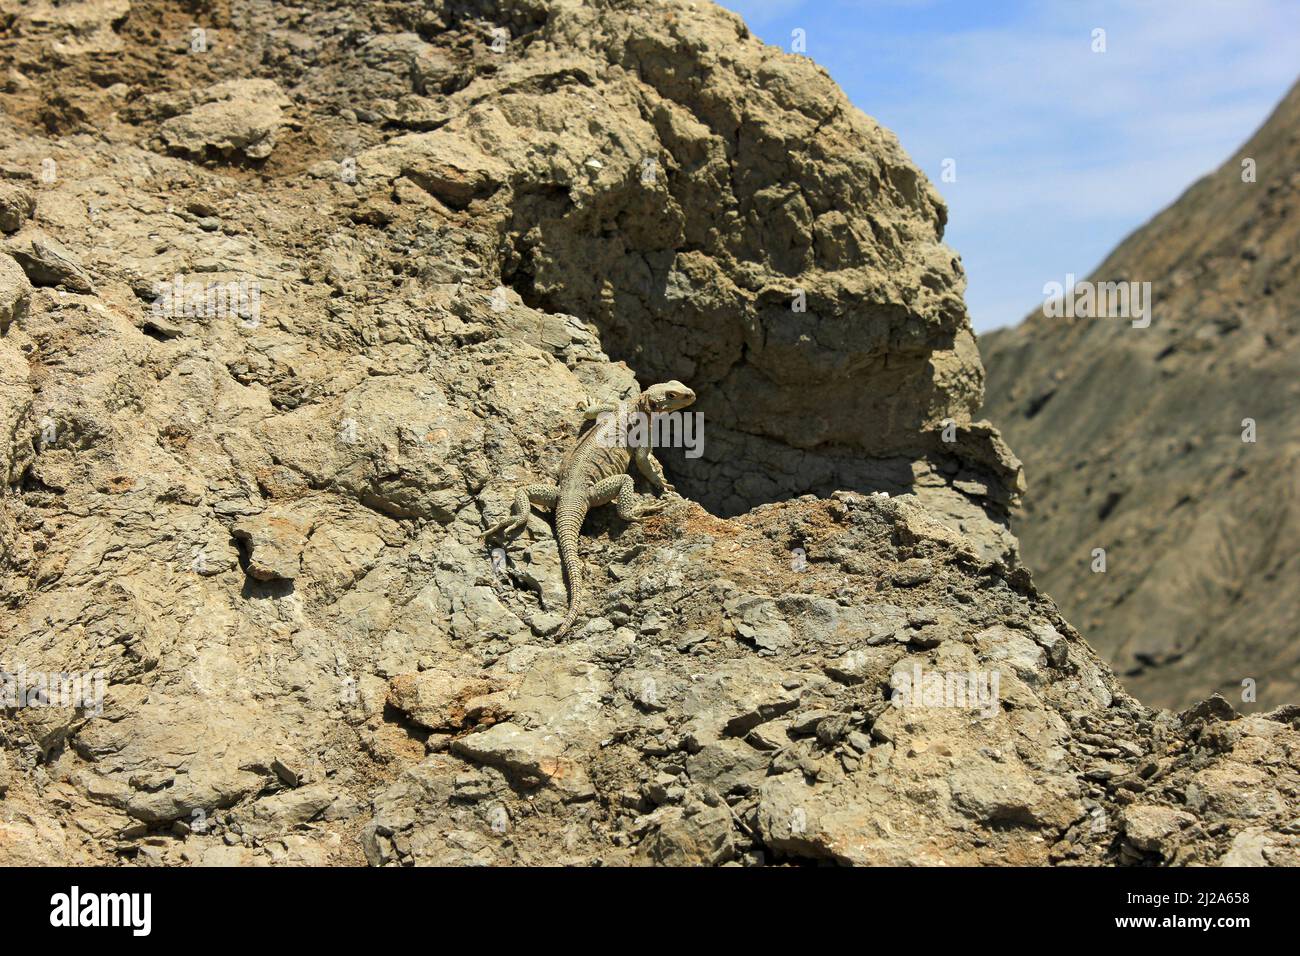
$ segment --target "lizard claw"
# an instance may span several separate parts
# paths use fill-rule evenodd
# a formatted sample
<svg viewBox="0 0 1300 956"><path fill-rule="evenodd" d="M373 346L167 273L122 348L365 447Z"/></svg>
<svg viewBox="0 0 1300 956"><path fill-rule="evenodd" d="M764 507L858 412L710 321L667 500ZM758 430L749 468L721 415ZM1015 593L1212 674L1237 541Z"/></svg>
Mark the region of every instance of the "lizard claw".
<svg viewBox="0 0 1300 956"><path fill-rule="evenodd" d="M511 534L516 528L514 519L507 519L498 523L478 536L481 543L486 543L499 536L503 538ZM519 526L527 527L524 522L520 522Z"/></svg>

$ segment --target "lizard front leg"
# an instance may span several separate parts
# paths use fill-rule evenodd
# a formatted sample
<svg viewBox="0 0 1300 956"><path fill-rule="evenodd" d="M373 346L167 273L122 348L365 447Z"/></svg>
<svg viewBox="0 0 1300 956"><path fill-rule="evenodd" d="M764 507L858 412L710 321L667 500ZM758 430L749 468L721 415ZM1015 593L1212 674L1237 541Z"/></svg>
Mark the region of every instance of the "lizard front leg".
<svg viewBox="0 0 1300 956"><path fill-rule="evenodd" d="M545 484L534 484L519 489L516 493L511 516L499 522L480 536L480 540L485 541L499 533L509 536L525 526L530 513L530 506L534 505L545 509L554 509L560 493L557 486Z"/></svg>
<svg viewBox="0 0 1300 956"><path fill-rule="evenodd" d="M634 449L634 460L639 471L665 496L671 498L681 498L675 488L667 481L661 464L654 455L650 447L641 446Z"/></svg>
<svg viewBox="0 0 1300 956"><path fill-rule="evenodd" d="M589 494L589 503L592 508L606 504L617 499L617 513L621 519L632 522L656 513L664 506L658 502L639 508L637 506L633 478L627 474L619 474L602 479L593 486Z"/></svg>

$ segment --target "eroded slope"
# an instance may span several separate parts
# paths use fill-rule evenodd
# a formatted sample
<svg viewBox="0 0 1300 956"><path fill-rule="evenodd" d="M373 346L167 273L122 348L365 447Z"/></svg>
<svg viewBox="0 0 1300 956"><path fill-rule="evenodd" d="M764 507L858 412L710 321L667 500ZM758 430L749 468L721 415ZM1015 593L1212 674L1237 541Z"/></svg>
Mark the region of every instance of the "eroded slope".
<svg viewBox="0 0 1300 956"><path fill-rule="evenodd" d="M1294 87L1251 141L1115 250L1089 280L1150 282L1154 300L1150 328L1135 328L1125 319L1049 319L1037 314L1016 328L982 338L991 384L987 410L1026 459L1030 488L1017 529L1034 576L1144 700L1177 707L1217 690L1238 703L1252 685L1264 710L1295 698L1300 689L1300 635L1294 611L1300 569L1296 474L1300 459L1300 428L1293 413L1300 395L1300 231L1300 87ZM1106 573L1093 573L1092 550L1106 549ZM1245 162L1252 164L1253 180L1244 177Z"/></svg>

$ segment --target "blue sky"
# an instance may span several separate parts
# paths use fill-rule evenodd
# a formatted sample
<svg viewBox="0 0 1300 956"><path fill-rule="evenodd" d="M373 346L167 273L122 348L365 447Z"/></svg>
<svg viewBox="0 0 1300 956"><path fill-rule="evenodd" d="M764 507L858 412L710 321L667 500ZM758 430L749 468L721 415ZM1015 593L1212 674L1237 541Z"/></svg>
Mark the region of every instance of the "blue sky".
<svg viewBox="0 0 1300 956"><path fill-rule="evenodd" d="M949 203L947 241L962 257L969 278L967 299L977 331L1016 323L1043 300L1043 284L1089 273L1120 240L1230 155L1257 127L1300 74L1300 0L998 0L721 0L721 5L742 15L758 38L789 50L794 28L805 30L808 55L829 71L855 105L895 132ZM1093 29L1105 29L1106 53L1092 53ZM943 161L955 159L956 182L942 182Z"/></svg>

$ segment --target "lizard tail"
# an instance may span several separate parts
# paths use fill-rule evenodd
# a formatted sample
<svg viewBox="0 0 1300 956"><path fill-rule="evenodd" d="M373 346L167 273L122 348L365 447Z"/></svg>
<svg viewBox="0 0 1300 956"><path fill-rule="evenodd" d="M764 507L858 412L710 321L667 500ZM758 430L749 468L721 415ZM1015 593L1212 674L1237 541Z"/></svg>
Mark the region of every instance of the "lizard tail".
<svg viewBox="0 0 1300 956"><path fill-rule="evenodd" d="M586 501L576 506L556 506L556 533L562 568L568 587L568 605L565 618L552 635L557 639L565 635L576 621L583 592L581 568L577 550L580 529L587 512Z"/></svg>

